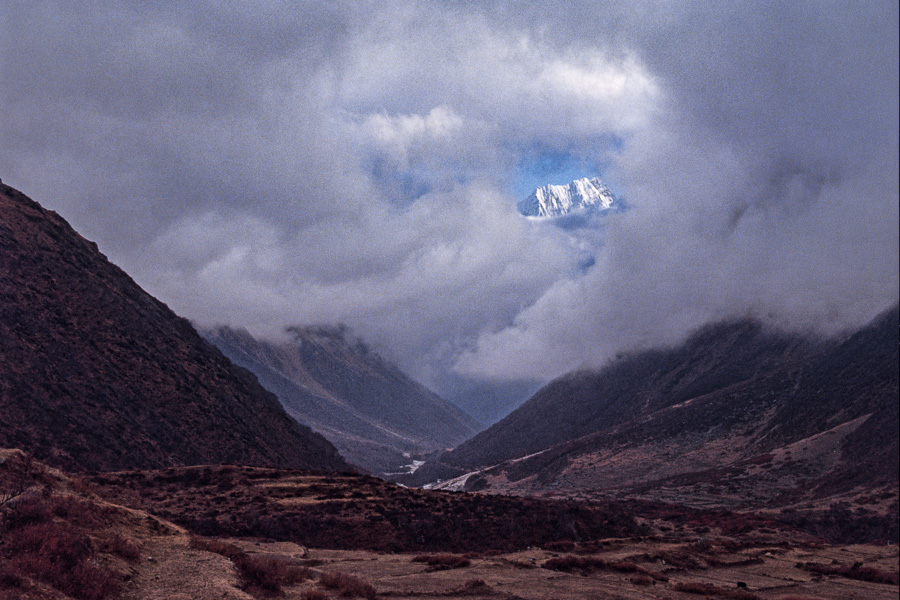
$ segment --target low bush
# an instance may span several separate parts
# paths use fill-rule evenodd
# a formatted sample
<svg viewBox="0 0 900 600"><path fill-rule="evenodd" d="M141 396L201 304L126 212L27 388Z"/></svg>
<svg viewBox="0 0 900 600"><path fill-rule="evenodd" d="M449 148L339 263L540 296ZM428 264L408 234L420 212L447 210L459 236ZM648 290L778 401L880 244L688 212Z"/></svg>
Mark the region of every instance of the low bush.
<svg viewBox="0 0 900 600"><path fill-rule="evenodd" d="M570 540L563 540L559 541L552 541L542 545L545 550L557 552L571 552L575 547L575 543Z"/></svg>
<svg viewBox="0 0 900 600"><path fill-rule="evenodd" d="M103 525L105 515L103 510L96 504L85 499L70 495L60 495L53 497L50 503L50 507L53 514L58 517L65 519L71 523L87 527L97 527Z"/></svg>
<svg viewBox="0 0 900 600"><path fill-rule="evenodd" d="M565 555L567 556L551 558L543 563L542 567L546 569L569 572L578 571L584 573L588 573L607 569L608 565L607 561L596 557L587 556L583 556Z"/></svg>
<svg viewBox="0 0 900 600"><path fill-rule="evenodd" d="M192 537L189 543L190 547L222 555L232 561L240 576L242 588L252 594L278 594L282 592L282 587L295 584L313 577L310 569L290 562L281 556L264 554L248 554L235 545L220 540Z"/></svg>
<svg viewBox="0 0 900 600"><path fill-rule="evenodd" d="M188 544L192 548L206 551L222 555L231 560L244 553L240 548L232 544L227 543L217 539L212 539L192 536Z"/></svg>
<svg viewBox="0 0 900 600"><path fill-rule="evenodd" d="M620 562L608 563L607 566L608 569L613 571L625 573L633 573L638 572L642 573L646 570L634 563L625 561L618 561Z"/></svg>
<svg viewBox="0 0 900 600"><path fill-rule="evenodd" d="M663 562L668 566L677 569L684 569L691 570L706 569L707 565L697 558L685 553L669 551L661 551L651 556L651 560L658 560Z"/></svg>
<svg viewBox="0 0 900 600"><path fill-rule="evenodd" d="M376 591L374 587L364 580L342 572L327 572L322 574L319 581L321 585L327 588L337 590L342 597L350 598L359 597L369 600L374 600L376 597Z"/></svg>
<svg viewBox="0 0 900 600"><path fill-rule="evenodd" d="M446 553L447 554L439 554L423 555L417 556L412 559L413 562L418 562L427 564L432 571L454 569L467 567L471 564L470 559L464 556Z"/></svg>
<svg viewBox="0 0 900 600"><path fill-rule="evenodd" d="M136 561L140 556L141 545L135 541L118 533L114 533L101 540L100 545L101 550L117 555L130 561Z"/></svg>
<svg viewBox="0 0 900 600"><path fill-rule="evenodd" d="M271 555L243 554L232 560L241 574L243 588L248 591L261 590L265 592L278 593L282 592L282 586L292 585L313 577L308 568L290 564L282 558Z"/></svg>
<svg viewBox="0 0 900 600"><path fill-rule="evenodd" d="M759 596L750 592L744 590L723 588L710 584L698 582L680 582L673 585L673 590L693 594L707 596L714 596L718 598L725 598L731 600L759 600Z"/></svg>
<svg viewBox="0 0 900 600"><path fill-rule="evenodd" d="M43 582L68 595L79 600L100 600L119 593L121 580L118 574L105 568L93 559L95 552L91 539L66 523L47 522L24 526L12 531L7 535L6 548L12 558L3 567L3 573L15 574L19 577L3 576L2 584L8 587L19 587L23 584L22 576L26 575Z"/></svg>
<svg viewBox="0 0 900 600"><path fill-rule="evenodd" d="M654 582L653 578L645 575L638 575L629 579L633 584L641 586L651 586Z"/></svg>
<svg viewBox="0 0 900 600"><path fill-rule="evenodd" d="M25 495L16 499L14 503L10 503L6 508L5 515L5 526L9 529L14 529L34 524L43 523L50 521L53 515L46 500L40 496L36 495Z"/></svg>
<svg viewBox="0 0 900 600"><path fill-rule="evenodd" d="M900 576L895 572L889 572L874 568L857 565L848 566L846 565L828 565L817 563L808 562L806 563L797 563L797 567L804 570L825 575L835 575L857 580L883 584L896 585L900 582Z"/></svg>
<svg viewBox="0 0 900 600"><path fill-rule="evenodd" d="M465 581L464 590L471 591L482 590L488 587L487 583L481 579L473 579Z"/></svg>

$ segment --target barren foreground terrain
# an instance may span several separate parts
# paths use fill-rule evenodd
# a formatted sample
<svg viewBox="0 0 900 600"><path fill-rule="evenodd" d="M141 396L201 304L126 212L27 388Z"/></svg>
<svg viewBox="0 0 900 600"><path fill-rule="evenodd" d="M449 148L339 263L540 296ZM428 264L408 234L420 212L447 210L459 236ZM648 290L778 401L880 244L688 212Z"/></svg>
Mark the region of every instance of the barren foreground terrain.
<svg viewBox="0 0 900 600"><path fill-rule="evenodd" d="M890 599L898 598L898 544L830 544L813 532L770 517L645 503L595 504L412 490L356 474L330 475L244 467L199 467L100 474L91 481L75 478L31 460L21 451L0 451L0 599L55 600L223 600L278 598L313 600L345 598L486 598L543 600L728 598L737 600Z"/></svg>
<svg viewBox="0 0 900 600"><path fill-rule="evenodd" d="M324 574L342 573L369 583L379 598L413 598L478 599L482 598L583 600L615 598L628 599L686 599L707 597L745 599L897 599L898 593L896 582L898 546L776 547L752 544L735 548L733 540L718 540L697 544L634 539L609 541L587 553L578 547L571 553L540 549L468 558L455 554L465 566L450 568L427 565L418 555L311 549L290 543L226 540L252 554L274 556L280 561L308 568L308 579L284 588L284 598L312 598L353 597L339 589L329 589L322 584ZM137 568L130 592L124 597L136 600L254 598L240 589L240 577L231 562L219 555L189 548L188 536L178 535L146 539L143 546L148 558ZM810 569L809 564L829 568L850 567L860 561L869 572L893 573L894 583L864 581L845 574L823 574ZM449 555L438 555L438 561L451 562ZM569 565L580 561L586 565L583 570Z"/></svg>

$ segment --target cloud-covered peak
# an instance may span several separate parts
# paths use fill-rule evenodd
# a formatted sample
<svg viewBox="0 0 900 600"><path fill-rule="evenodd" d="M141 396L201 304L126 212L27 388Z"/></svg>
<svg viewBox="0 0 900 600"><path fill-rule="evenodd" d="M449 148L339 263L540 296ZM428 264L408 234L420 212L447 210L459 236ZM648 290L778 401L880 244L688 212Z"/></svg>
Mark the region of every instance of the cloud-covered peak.
<svg viewBox="0 0 900 600"><path fill-rule="evenodd" d="M538 217L558 217L577 212L609 210L617 200L609 189L598 177L578 179L566 185L557 185L549 184L538 188L529 196L518 203L519 212L525 216Z"/></svg>

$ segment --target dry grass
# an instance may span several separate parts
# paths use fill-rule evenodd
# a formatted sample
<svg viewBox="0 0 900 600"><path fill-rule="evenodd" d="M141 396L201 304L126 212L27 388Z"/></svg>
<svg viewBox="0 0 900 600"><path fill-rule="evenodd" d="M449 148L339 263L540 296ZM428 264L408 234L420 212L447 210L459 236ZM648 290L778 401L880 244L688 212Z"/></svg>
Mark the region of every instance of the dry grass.
<svg viewBox="0 0 900 600"><path fill-rule="evenodd" d="M11 558L3 564L2 584L5 588L24 586L24 575L49 585L61 592L79 600L101 600L117 594L121 588L121 576L94 559L96 552L94 545L89 537L67 523L48 522L26 525L7 532L5 548Z"/></svg>
<svg viewBox="0 0 900 600"><path fill-rule="evenodd" d="M368 600L374 600L376 596L376 589L366 581L343 572L336 571L323 573L318 582L325 587L331 589L338 591L341 597L350 598L359 597Z"/></svg>
<svg viewBox="0 0 900 600"><path fill-rule="evenodd" d="M443 554L420 555L413 558L412 561L427 564L430 571L447 570L452 569L463 568L468 566L472 563L467 557L454 554L445 553Z"/></svg>
<svg viewBox="0 0 900 600"><path fill-rule="evenodd" d="M759 596L755 594L743 590L723 588L711 584L696 582L679 582L672 586L672 590L693 594L707 596L713 596L717 598L725 598L731 600L759 600Z"/></svg>
<svg viewBox="0 0 900 600"><path fill-rule="evenodd" d="M403 488L364 475L344 474L325 475L247 467L207 466L174 468L156 471L105 473L94 476L92 482L107 497L122 504L146 510L181 525L197 535L212 537L258 537L298 543L309 547L421 553L511 551L579 538L598 539L636 535L640 531L633 517L614 503L586 503L452 493Z"/></svg>
<svg viewBox="0 0 900 600"><path fill-rule="evenodd" d="M543 563L542 567L546 569L568 572L578 571L576 572L589 573L606 569L608 565L607 561L599 558L581 556L567 555L562 557L555 557L548 560Z"/></svg>
<svg viewBox="0 0 900 600"><path fill-rule="evenodd" d="M45 467L22 456L7 461L0 474L1 487L5 490L0 508L0 531L3 535L2 554L0 558L0 595L11 596L28 595L28 590L40 583L78 600L102 600L119 594L125 576L100 554L115 555L133 562L140 558L140 549L136 543L112 530L116 522L112 509L91 499L57 492L54 481Z"/></svg>
<svg viewBox="0 0 900 600"><path fill-rule="evenodd" d="M117 555L129 561L136 561L140 558L141 544L132 539L119 533L113 533L100 540L99 545L102 551Z"/></svg>
<svg viewBox="0 0 900 600"><path fill-rule="evenodd" d="M305 567L288 562L284 557L268 554L264 555L248 554L235 545L217 540L192 537L190 541L190 547L220 554L231 560L237 569L240 576L242 588L253 595L264 596L282 594L284 586L292 585L312 578L312 571Z"/></svg>
<svg viewBox="0 0 900 600"><path fill-rule="evenodd" d="M797 563L796 567L807 571L827 575L836 575L851 579L883 584L896 585L900 582L900 575L896 572L890 572L857 564L851 566L841 565L828 565L811 562Z"/></svg>

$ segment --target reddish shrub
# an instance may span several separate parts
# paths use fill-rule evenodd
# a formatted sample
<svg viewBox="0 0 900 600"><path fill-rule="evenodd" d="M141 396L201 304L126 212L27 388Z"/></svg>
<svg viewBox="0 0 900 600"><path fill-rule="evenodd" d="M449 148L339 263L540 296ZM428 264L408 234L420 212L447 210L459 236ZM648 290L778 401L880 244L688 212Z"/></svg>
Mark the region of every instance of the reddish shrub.
<svg viewBox="0 0 900 600"><path fill-rule="evenodd" d="M697 582L680 582L673 585L673 590L705 596L714 596L731 600L760 600L758 595L743 590L722 588L714 585Z"/></svg>
<svg viewBox="0 0 900 600"><path fill-rule="evenodd" d="M568 540L563 540L559 541L552 541L543 545L544 550L559 552L571 552L575 547L575 542Z"/></svg>
<svg viewBox="0 0 900 600"><path fill-rule="evenodd" d="M243 589L252 593L260 592L276 594L282 592L282 586L295 584L312 577L312 571L305 567L290 563L282 557L274 555L248 554L235 545L219 540L192 537L189 543L192 548L199 549L219 554L231 560L239 572Z"/></svg>
<svg viewBox="0 0 900 600"><path fill-rule="evenodd" d="M858 565L851 566L841 565L828 565L817 563L808 562L806 563L797 563L797 567L807 571L828 575L836 575L851 579L891 585L898 585L900 578L899 573L884 571L870 567L866 567Z"/></svg>
<svg viewBox="0 0 900 600"><path fill-rule="evenodd" d="M231 560L244 553L239 547L216 539L211 539L192 536L188 544L192 548L206 551L222 555Z"/></svg>
<svg viewBox="0 0 900 600"><path fill-rule="evenodd" d="M13 532L9 536L8 547L14 556L24 556L31 555L45 557L56 564L68 569L73 567L91 554L92 550L90 539L67 524L47 523L25 526Z"/></svg>
<svg viewBox="0 0 900 600"><path fill-rule="evenodd" d="M49 502L52 513L56 516L65 519L71 523L86 527L96 527L101 526L105 523L106 511L96 504L87 500L70 495L59 495L52 498Z"/></svg>
<svg viewBox="0 0 900 600"><path fill-rule="evenodd" d="M620 561L615 563L610 563L606 566L611 570L619 572L626 573L644 572L643 568L631 562Z"/></svg>
<svg viewBox="0 0 900 600"><path fill-rule="evenodd" d="M99 600L118 593L121 581L118 575L91 561L94 551L90 539L69 525L62 523L41 523L16 529L8 536L8 549L14 557L10 566L17 572L30 575L79 600Z"/></svg>
<svg viewBox="0 0 900 600"><path fill-rule="evenodd" d="M104 538L100 543L101 550L117 555L130 561L136 561L140 556L140 545L133 540L118 533L114 533Z"/></svg>
<svg viewBox="0 0 900 600"><path fill-rule="evenodd" d="M680 569L694 570L708 568L701 561L691 555L678 552L674 552L662 551L652 556L650 560L658 560L662 561L668 566Z"/></svg>
<svg viewBox="0 0 900 600"><path fill-rule="evenodd" d="M581 556L567 555L565 556L552 558L546 561L542 566L547 569L570 572L573 571L579 571L586 573L606 569L609 564L604 560L599 558L587 556Z"/></svg>
<svg viewBox="0 0 900 600"><path fill-rule="evenodd" d="M117 596L121 588L121 582L118 575L97 565L82 562L69 573L65 573L65 581L56 587L69 595L82 600L101 600L110 596Z"/></svg>
<svg viewBox="0 0 900 600"><path fill-rule="evenodd" d="M280 557L269 555L243 554L232 560L240 573L244 589L251 590L259 589L268 592L277 593L281 591L282 586L295 584L312 577L311 571L304 567L290 564Z"/></svg>
<svg viewBox="0 0 900 600"><path fill-rule="evenodd" d="M327 572L322 574L319 581L326 588L338 590L341 596L350 598L355 597L365 598L367 600L374 600L376 596L376 591L374 587L364 580L352 576L342 572Z"/></svg>
<svg viewBox="0 0 900 600"><path fill-rule="evenodd" d="M470 565L470 561L467 557L447 553L449 554L442 554L422 555L414 557L411 561L416 562L426 563L432 571L453 569L466 567Z"/></svg>
<svg viewBox="0 0 900 600"><path fill-rule="evenodd" d="M641 586L651 586L654 582L653 578L645 575L638 575L629 579L633 584Z"/></svg>
<svg viewBox="0 0 900 600"><path fill-rule="evenodd" d="M15 503L10 505L6 515L6 523L8 528L13 529L33 524L44 523L50 520L52 516L49 505L45 499L39 496L27 495L16 499Z"/></svg>
<svg viewBox="0 0 900 600"><path fill-rule="evenodd" d="M720 593L722 589L716 586L709 584L697 582L678 582L673 585L673 590L700 595L707 595L712 596Z"/></svg>
<svg viewBox="0 0 900 600"><path fill-rule="evenodd" d="M465 582L464 588L469 591L481 590L488 587L486 582L481 579L472 579Z"/></svg>
<svg viewBox="0 0 900 600"><path fill-rule="evenodd" d="M22 587L25 583L21 572L13 565L9 563L2 563L0 566L0 589L5 588L15 588Z"/></svg>

